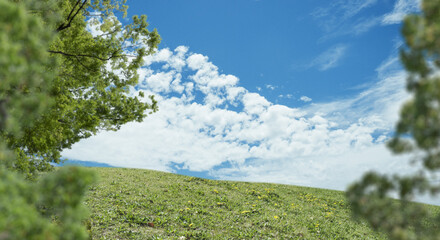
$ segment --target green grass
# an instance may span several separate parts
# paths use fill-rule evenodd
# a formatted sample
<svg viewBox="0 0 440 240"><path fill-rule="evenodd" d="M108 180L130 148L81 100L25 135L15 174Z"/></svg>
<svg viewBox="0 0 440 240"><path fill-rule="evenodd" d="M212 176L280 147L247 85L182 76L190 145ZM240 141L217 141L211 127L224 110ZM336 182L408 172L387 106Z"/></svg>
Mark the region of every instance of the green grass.
<svg viewBox="0 0 440 240"><path fill-rule="evenodd" d="M91 211L91 217L87 222L92 239L385 239L384 235L373 232L365 223L359 223L351 220L349 208L346 203L343 192L319 189L276 184L238 182L209 180L154 171L118 168L94 168L100 176L100 182L91 188L86 201Z"/></svg>

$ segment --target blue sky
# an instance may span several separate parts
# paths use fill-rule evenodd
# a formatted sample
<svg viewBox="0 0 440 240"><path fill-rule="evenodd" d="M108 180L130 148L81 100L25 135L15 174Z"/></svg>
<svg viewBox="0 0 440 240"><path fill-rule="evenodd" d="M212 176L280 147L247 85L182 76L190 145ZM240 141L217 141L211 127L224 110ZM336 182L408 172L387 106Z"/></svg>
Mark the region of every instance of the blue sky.
<svg viewBox="0 0 440 240"><path fill-rule="evenodd" d="M400 38L400 24L381 24L380 18L393 11L395 1L330 1L326 0L316 1L257 1L251 0L229 1L130 1L129 15L147 13L152 27L157 27L163 39L161 47L173 49L181 45L189 46L191 51L205 55L225 73L232 74L240 78L240 85L251 91L261 88L263 94L268 100L295 107L301 105L300 97L305 94L316 101L326 101L343 96L356 94L359 85L374 81L375 68L393 51L393 47ZM292 99L282 99L279 95L286 96L292 94ZM265 86L275 86L273 90Z"/></svg>
<svg viewBox="0 0 440 240"><path fill-rule="evenodd" d="M78 143L63 152L63 156L72 160L97 162L119 167L146 168L210 178L271 182L343 190L366 171L374 170L386 173L410 173L409 156L393 156L383 144L392 134L400 106L409 96L405 91L405 74L397 57L403 41L400 35L401 21L405 14L418 11L419 0L333 0L307 1L243 0L237 1L173 0L130 0L128 15L147 14L150 27L157 28L162 38L162 42L156 54L145 58L145 64L139 71L139 84L130 91L135 96L139 90L154 95L159 102L159 112L149 116L141 123L128 123L117 132L102 132ZM90 26L91 34L97 34L96 26ZM128 20L118 19L123 23Z"/></svg>

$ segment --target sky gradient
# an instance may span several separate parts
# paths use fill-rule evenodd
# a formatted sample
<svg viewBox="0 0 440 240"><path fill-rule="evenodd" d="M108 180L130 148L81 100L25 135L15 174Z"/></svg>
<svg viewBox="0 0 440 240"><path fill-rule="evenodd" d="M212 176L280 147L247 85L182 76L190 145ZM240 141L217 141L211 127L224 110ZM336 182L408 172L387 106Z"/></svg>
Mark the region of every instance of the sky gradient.
<svg viewBox="0 0 440 240"><path fill-rule="evenodd" d="M410 173L409 156L393 156L383 144L392 135L400 106L409 96L405 91L405 74L397 56L403 42L400 35L401 21L405 14L418 11L419 0L356 0L278 1L268 0L213 1L196 0L184 1L130 0L128 15L147 14L150 27L158 29L162 42L156 54L145 58L145 64L139 71L139 84L130 91L134 96L139 91L154 95L159 102L159 112L148 116L142 123L128 123L117 132L104 132L76 144L63 152L63 157L74 160L98 162L120 167L153 169L210 178L281 183L342 190L369 170L391 173ZM89 27L93 34L98 33L94 26ZM119 19L123 23L129 20Z"/></svg>

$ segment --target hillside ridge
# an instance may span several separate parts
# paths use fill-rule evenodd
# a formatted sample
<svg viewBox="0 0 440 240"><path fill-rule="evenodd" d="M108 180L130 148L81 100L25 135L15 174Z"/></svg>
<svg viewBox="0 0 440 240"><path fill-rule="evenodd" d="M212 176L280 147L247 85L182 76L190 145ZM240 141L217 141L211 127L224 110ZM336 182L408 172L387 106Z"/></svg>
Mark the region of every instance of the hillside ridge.
<svg viewBox="0 0 440 240"><path fill-rule="evenodd" d="M100 177L99 182L91 187L86 200L91 212L91 216L87 223L92 239L386 239L385 235L372 231L364 222L356 222L351 219L349 208L346 203L344 192L339 191L268 183L258 183L212 180L150 170L119 168L93 168ZM432 211L439 211L439 207L432 206Z"/></svg>

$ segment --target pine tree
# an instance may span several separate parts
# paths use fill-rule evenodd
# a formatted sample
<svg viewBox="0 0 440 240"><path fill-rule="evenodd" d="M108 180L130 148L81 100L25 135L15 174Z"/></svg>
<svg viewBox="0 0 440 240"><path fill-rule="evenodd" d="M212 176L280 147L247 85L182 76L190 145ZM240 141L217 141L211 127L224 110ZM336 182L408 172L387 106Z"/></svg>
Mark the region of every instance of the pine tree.
<svg viewBox="0 0 440 240"><path fill-rule="evenodd" d="M416 161L422 167L416 174L408 176L392 176L382 175L372 172L368 173L358 182L352 185L347 194L352 207L353 216L358 219L366 219L374 229L385 232L392 239L440 239L440 214L429 212L422 204L415 204L411 202L416 194L426 194L437 195L440 191L440 185L438 181L432 181L432 177L439 173L440 167L440 77L439 73L440 65L440 0L423 0L421 13L409 15L404 20L402 31L407 46L401 50L401 60L408 73L407 90L414 96L403 106L393 139L387 145L394 154L405 154L414 153ZM397 193L401 201L389 198L391 193Z"/></svg>

